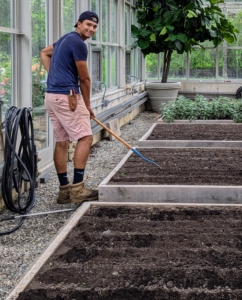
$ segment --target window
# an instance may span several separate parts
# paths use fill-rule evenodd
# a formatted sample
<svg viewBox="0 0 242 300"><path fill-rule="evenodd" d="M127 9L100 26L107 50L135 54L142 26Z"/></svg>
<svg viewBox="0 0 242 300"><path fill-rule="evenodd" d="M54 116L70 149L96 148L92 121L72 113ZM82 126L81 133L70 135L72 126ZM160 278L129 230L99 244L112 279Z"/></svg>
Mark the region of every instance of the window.
<svg viewBox="0 0 242 300"><path fill-rule="evenodd" d="M130 67L131 63L131 56L130 51L126 51L125 64L125 69L126 73L125 71L126 77L126 82L129 83L131 82L130 77L131 71Z"/></svg>
<svg viewBox="0 0 242 300"><path fill-rule="evenodd" d="M46 112L44 105L45 84L46 80L45 79L46 73L43 66L41 62L39 52L45 47L46 43L46 0L32 0L31 12L32 30L32 64L31 68L32 72L32 99L33 115L32 113L34 127L35 139L37 150L45 149L48 145L48 140L47 136L48 128L48 122Z"/></svg>
<svg viewBox="0 0 242 300"><path fill-rule="evenodd" d="M74 0L63 0L63 7L62 11L63 15L63 33L65 34L74 30L74 29L75 21L76 23L74 12L75 14L74 5Z"/></svg>
<svg viewBox="0 0 242 300"><path fill-rule="evenodd" d="M13 84L13 42L14 34L9 33L4 31L0 33L0 98L3 102L5 106L11 106L13 103L13 95L12 91L13 87L12 82ZM12 27L12 19L11 0L0 0L0 26L7 29ZM3 107L3 115L5 114L6 108Z"/></svg>
<svg viewBox="0 0 242 300"><path fill-rule="evenodd" d="M135 80L135 81L141 79L141 53L139 49L137 48L131 50L131 46L134 41L134 40L131 35L131 24L133 24L137 25L134 6L133 6L126 2L125 7L125 37L126 57L125 61L126 79L126 83L129 83Z"/></svg>
<svg viewBox="0 0 242 300"><path fill-rule="evenodd" d="M93 94L101 91L101 88L99 83L101 82L101 50L102 49L93 47L92 50L92 84L92 92Z"/></svg>
<svg viewBox="0 0 242 300"><path fill-rule="evenodd" d="M11 97L12 93L11 88L12 90L12 52L11 45L12 35L7 33L0 33L0 97L6 106L11 106L12 104L12 99Z"/></svg>
<svg viewBox="0 0 242 300"><path fill-rule="evenodd" d="M95 12L100 16L99 25L97 31L95 35L89 43L89 53L91 50L92 56L91 70L92 78L92 82L99 81L103 82L106 87L113 87L117 85L117 65L118 55L117 46L118 48L117 39L117 0L102 0L98 1L92 0L91 3L90 9ZM99 87L98 89L93 85L92 93L99 92Z"/></svg>
<svg viewBox="0 0 242 300"><path fill-rule="evenodd" d="M1 6L0 15L0 27L11 27L12 24L11 19L11 1L9 0L0 0L0 8Z"/></svg>

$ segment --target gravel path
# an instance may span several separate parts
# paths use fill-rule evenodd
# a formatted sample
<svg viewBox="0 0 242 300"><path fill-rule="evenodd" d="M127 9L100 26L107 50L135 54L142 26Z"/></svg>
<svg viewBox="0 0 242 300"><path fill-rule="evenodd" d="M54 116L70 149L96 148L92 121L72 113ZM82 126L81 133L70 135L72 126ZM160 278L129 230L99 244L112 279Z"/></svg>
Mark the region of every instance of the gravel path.
<svg viewBox="0 0 242 300"><path fill-rule="evenodd" d="M3 300L17 284L22 277L45 249L70 217L73 212L65 212L61 213L39 216L26 219L21 228L9 235L0 236L0 300ZM93 189L99 188L97 187L107 176L127 153L129 149L117 140L111 141L104 139L91 148L86 170L87 179L86 186ZM50 178L45 184L40 184L36 191L36 195L37 203L30 213L54 210L68 208L76 208L75 204L61 205L57 205L56 200L59 185L55 171L51 171ZM121 137L128 143L133 146L137 146L137 142L147 131L159 116L157 113L147 111L140 114L133 120L121 128ZM13 221L0 222L0 233L14 227L18 223L17 219ZM68 167L70 180L72 176L73 164L69 162ZM11 213L5 210L0 212L0 218Z"/></svg>

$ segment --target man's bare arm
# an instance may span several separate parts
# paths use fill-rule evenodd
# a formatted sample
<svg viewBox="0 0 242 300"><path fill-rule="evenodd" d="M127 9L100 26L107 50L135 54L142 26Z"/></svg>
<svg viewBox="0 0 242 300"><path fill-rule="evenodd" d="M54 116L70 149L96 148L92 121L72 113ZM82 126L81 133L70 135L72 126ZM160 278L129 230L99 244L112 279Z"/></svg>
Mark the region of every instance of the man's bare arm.
<svg viewBox="0 0 242 300"><path fill-rule="evenodd" d="M87 63L88 62L79 60L80 61L76 61L76 64L78 72L80 83L80 87L81 91L85 104L91 115L95 117L95 116L91 108L90 99L90 89L91 81L88 70L87 65Z"/></svg>
<svg viewBox="0 0 242 300"><path fill-rule="evenodd" d="M40 54L41 60L47 72L49 72L50 62L54 47L52 46L54 45L50 45L48 46L41 51Z"/></svg>

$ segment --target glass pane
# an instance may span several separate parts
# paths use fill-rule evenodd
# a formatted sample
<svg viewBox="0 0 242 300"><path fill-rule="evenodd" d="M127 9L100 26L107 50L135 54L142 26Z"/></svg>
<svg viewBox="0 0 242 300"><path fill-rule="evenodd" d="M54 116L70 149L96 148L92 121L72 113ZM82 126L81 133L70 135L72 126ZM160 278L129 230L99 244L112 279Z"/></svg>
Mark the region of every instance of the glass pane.
<svg viewBox="0 0 242 300"><path fill-rule="evenodd" d="M128 27L130 27L129 16L130 18L130 7L129 5L125 5L125 45L130 45L129 36L130 38L130 30L132 30Z"/></svg>
<svg viewBox="0 0 242 300"><path fill-rule="evenodd" d="M131 78L131 81L137 81L137 79L140 80L141 69L140 58L141 53L139 49L134 49L136 50L131 51L131 75L133 75L137 78Z"/></svg>
<svg viewBox="0 0 242 300"><path fill-rule="evenodd" d="M140 76L141 74L141 53L139 49L135 49L135 53L134 60L135 60L134 65L134 69L135 67L134 72L135 76L139 79L137 80L141 80Z"/></svg>
<svg viewBox="0 0 242 300"><path fill-rule="evenodd" d="M131 24L133 24L137 26L136 17L135 13L135 9L133 7L131 10ZM131 44L135 41L135 37L134 39L131 35ZM131 27L130 29L130 36L131 34Z"/></svg>
<svg viewBox="0 0 242 300"><path fill-rule="evenodd" d="M147 55L145 59L146 63L146 78L149 79L157 79L158 65L158 55L153 53L148 55Z"/></svg>
<svg viewBox="0 0 242 300"><path fill-rule="evenodd" d="M46 74L44 68L41 63L39 54L42 49L46 46L46 11L46 0L32 0L32 60L32 105L34 109L33 116L34 127L35 133L35 137L37 150L40 150L48 146L48 125L47 127L48 121L44 105L44 96L45 90Z"/></svg>
<svg viewBox="0 0 242 300"><path fill-rule="evenodd" d="M0 27L11 27L11 9L10 0L0 0L0 8L1 6L0 13Z"/></svg>
<svg viewBox="0 0 242 300"><path fill-rule="evenodd" d="M186 79L186 68L187 54L185 53L181 55L182 54L177 54L177 52L173 52L171 60L170 68L169 73L169 79L178 79L178 80L182 79ZM161 61L163 61L163 56L161 56Z"/></svg>
<svg viewBox="0 0 242 300"><path fill-rule="evenodd" d="M108 21L108 1L102 1L102 41L105 42L109 41L108 30L109 26L107 25L109 24Z"/></svg>
<svg viewBox="0 0 242 300"><path fill-rule="evenodd" d="M111 0L110 2L111 18L110 22L111 34L111 41L112 43L116 43L117 41L117 1L115 0Z"/></svg>
<svg viewBox="0 0 242 300"><path fill-rule="evenodd" d="M233 45L234 46L238 46L242 47L242 21L241 23L242 15L242 3L237 3L238 7L233 10L231 9L232 10L228 12L230 16L229 15L229 19L236 28L238 29L239 33L236 34L237 38L237 41L233 44L229 44L229 46Z"/></svg>
<svg viewBox="0 0 242 300"><path fill-rule="evenodd" d="M117 60L117 48L115 47L111 47L111 80L110 85L112 86L116 86L117 84L117 64L116 66Z"/></svg>
<svg viewBox="0 0 242 300"><path fill-rule="evenodd" d="M63 32L64 34L74 30L74 26L76 21L75 18L74 11L75 13L74 6L74 0L63 0Z"/></svg>
<svg viewBox="0 0 242 300"><path fill-rule="evenodd" d="M228 49L224 48L226 49L220 49L219 52L219 78L224 80L229 79L241 79L242 77L242 63L241 59L242 55L242 49Z"/></svg>
<svg viewBox="0 0 242 300"><path fill-rule="evenodd" d="M4 105L8 106L8 107L12 105L12 101L11 97L12 93L12 84L11 86L12 80L12 65L11 38L11 34L4 33L0 33L0 97L1 99L4 103ZM3 108L3 109L5 115L6 110L7 109Z"/></svg>
<svg viewBox="0 0 242 300"><path fill-rule="evenodd" d="M99 8L99 0L92 0L91 5L91 10L95 12L99 17L100 19L99 13L100 9ZM94 40L100 40L99 35L100 29L99 31L99 26L97 26L97 29L95 35L91 38Z"/></svg>
<svg viewBox="0 0 242 300"><path fill-rule="evenodd" d="M107 85L105 86L109 87L108 84L108 47L106 46L102 46L102 72L101 77L102 75L102 81Z"/></svg>
<svg viewBox="0 0 242 300"><path fill-rule="evenodd" d="M190 79L215 79L216 75L216 49L209 49L203 50L200 49L192 51L190 61Z"/></svg>
<svg viewBox="0 0 242 300"><path fill-rule="evenodd" d="M129 74L135 76L136 75L135 72L135 51L131 51L130 60L131 58L130 63L130 71L131 73ZM131 78L131 81L135 80L133 79L135 78Z"/></svg>

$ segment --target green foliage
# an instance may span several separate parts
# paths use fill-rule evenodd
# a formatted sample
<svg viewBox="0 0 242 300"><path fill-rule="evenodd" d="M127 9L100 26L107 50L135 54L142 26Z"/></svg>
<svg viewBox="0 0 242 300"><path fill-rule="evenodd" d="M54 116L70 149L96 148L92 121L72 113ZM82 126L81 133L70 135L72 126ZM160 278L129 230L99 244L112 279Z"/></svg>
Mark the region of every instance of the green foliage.
<svg viewBox="0 0 242 300"><path fill-rule="evenodd" d="M137 14L137 21L140 26L131 25L132 36L136 39L131 48L140 47L141 51L145 56L151 53L159 54L164 51L164 65L162 82L167 82L172 52L175 51L179 54L186 52L191 52L194 46L203 47L204 41L210 41L216 47L221 44L224 39L229 43L233 43L236 39L236 35L237 31L231 22L227 20L221 9L218 5L224 3L224 0L209 0L205 3L200 0L181 0L177 1L171 0L158 0L154 1L146 0L137 0L136 4Z"/></svg>
<svg viewBox="0 0 242 300"><path fill-rule="evenodd" d="M10 55L8 54L0 53L0 60L1 64L0 73L0 96L6 105L10 105L11 97L11 64Z"/></svg>
<svg viewBox="0 0 242 300"><path fill-rule="evenodd" d="M43 105L44 103L45 85L44 80L45 82L45 73L43 65L40 64L40 60L39 57L33 57L32 60L32 85L33 83L32 90L32 105L33 107L37 107Z"/></svg>
<svg viewBox="0 0 242 300"><path fill-rule="evenodd" d="M32 0L31 2L31 6L32 14L31 12L32 26L32 56L35 57L39 57L39 52L45 47L46 43L46 18L45 5L45 1L41 0Z"/></svg>
<svg viewBox="0 0 242 300"><path fill-rule="evenodd" d="M238 99L233 99L226 97L220 97L210 100L201 95L196 95L194 100L185 98L185 97L180 95L177 98L176 102L172 102L161 106L161 113L163 120L167 122L171 122L175 120L200 120L227 119L231 119L237 122L242 122L242 101Z"/></svg>
<svg viewBox="0 0 242 300"><path fill-rule="evenodd" d="M33 57L32 62L31 71L32 69L32 80L33 84L32 91L32 106L35 107L43 105L44 103L45 84L44 85L45 77L45 72L43 66L41 68L39 57ZM11 74L12 70L11 62L11 58L10 54L6 54L0 53L1 68L0 69L0 95L5 105L11 105L12 83L12 78Z"/></svg>
<svg viewBox="0 0 242 300"><path fill-rule="evenodd" d="M75 18L75 11L74 6L75 8L74 0L64 0L62 6L63 4L63 32L64 34L69 32L73 30L73 27L76 21Z"/></svg>
<svg viewBox="0 0 242 300"><path fill-rule="evenodd" d="M10 27L11 25L11 16L10 14L11 4L10 0L0 0L0 27ZM6 39L9 39L9 35L5 35L2 33L1 33L0 53L6 52L9 51L7 46Z"/></svg>

